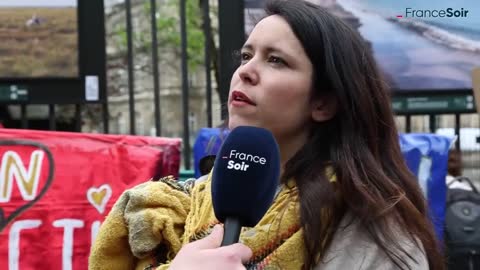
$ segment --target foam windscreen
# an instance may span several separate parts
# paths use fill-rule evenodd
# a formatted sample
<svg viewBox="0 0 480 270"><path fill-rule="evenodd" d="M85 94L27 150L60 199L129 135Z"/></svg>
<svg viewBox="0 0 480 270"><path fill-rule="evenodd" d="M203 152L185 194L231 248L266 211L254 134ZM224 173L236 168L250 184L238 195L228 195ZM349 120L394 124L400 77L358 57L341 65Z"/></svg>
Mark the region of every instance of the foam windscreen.
<svg viewBox="0 0 480 270"><path fill-rule="evenodd" d="M226 218L234 218L239 220L241 226L252 227L258 223L271 205L275 195L279 183L280 165L280 157L278 145L273 136L268 130L261 128L244 126L240 126L231 131L221 148L216 158L213 170L212 181L212 193L213 205L216 217L219 221L224 222Z"/></svg>

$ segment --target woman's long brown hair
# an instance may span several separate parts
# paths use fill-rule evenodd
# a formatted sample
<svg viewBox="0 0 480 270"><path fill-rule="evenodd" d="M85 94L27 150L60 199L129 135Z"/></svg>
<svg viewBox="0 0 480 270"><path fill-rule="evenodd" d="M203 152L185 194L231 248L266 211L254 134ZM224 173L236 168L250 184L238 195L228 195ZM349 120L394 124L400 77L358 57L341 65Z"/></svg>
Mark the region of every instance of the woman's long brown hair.
<svg viewBox="0 0 480 270"><path fill-rule="evenodd" d="M268 15L279 15L286 20L303 46L314 67L312 99L329 96L337 102L337 115L327 122L312 124L311 134L307 143L286 165L283 180L295 178L300 195L301 224L304 230L304 240L307 254L304 269L311 269L323 255L341 219L348 210L355 217L372 238L399 269L409 269L408 258L413 259L399 243L397 237L399 233L409 237L412 242L421 244L426 253L430 269L437 270L445 269L444 260L431 223L429 219L425 198L415 178L407 168L399 146L399 139L394 120L389 91L374 61L370 47L359 34L340 19L315 5L301 0L281 1L268 1L265 9ZM338 180L331 184L325 173L327 166L333 167ZM329 219L319 219L326 213L330 215Z"/></svg>

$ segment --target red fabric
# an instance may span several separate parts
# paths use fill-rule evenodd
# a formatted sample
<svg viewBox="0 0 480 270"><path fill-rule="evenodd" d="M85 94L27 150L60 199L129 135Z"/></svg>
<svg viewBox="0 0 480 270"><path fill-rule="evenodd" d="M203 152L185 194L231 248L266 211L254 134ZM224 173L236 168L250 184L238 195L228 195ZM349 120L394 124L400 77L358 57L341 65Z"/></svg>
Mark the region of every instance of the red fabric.
<svg viewBox="0 0 480 270"><path fill-rule="evenodd" d="M98 227L118 197L125 189L145 181L154 176L178 175L180 159L180 139L57 132L5 129L0 129L0 155L2 159L0 170L0 269L17 270L49 269L50 270L87 269L88 256L92 240ZM38 146L43 146L51 152L53 160L49 160L47 152ZM50 166L53 166L53 175L49 175Z"/></svg>

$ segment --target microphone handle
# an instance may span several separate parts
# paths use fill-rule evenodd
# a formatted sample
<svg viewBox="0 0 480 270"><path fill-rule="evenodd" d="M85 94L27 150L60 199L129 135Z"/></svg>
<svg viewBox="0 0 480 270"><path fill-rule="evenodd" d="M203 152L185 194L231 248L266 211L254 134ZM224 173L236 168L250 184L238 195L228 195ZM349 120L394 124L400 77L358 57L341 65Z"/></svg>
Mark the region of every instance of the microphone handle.
<svg viewBox="0 0 480 270"><path fill-rule="evenodd" d="M224 228L224 236L221 245L222 246L232 245L233 244L238 243L241 230L242 227L239 218L232 217L228 217L225 219Z"/></svg>

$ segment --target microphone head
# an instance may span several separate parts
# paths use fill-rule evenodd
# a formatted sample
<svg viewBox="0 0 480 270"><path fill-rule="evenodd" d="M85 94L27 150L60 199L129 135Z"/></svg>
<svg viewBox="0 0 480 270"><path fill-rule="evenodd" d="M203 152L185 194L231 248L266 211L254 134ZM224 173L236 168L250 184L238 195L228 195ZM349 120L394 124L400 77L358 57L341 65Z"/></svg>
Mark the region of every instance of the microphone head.
<svg viewBox="0 0 480 270"><path fill-rule="evenodd" d="M256 225L264 215L271 205L275 195L279 183L280 165L280 157L278 145L271 132L262 128L246 126L240 126L231 131L227 138L224 142L216 158L213 169L212 178L212 188L211 188L214 212L219 221L224 222L227 217L240 219L241 226L252 227Z"/></svg>

